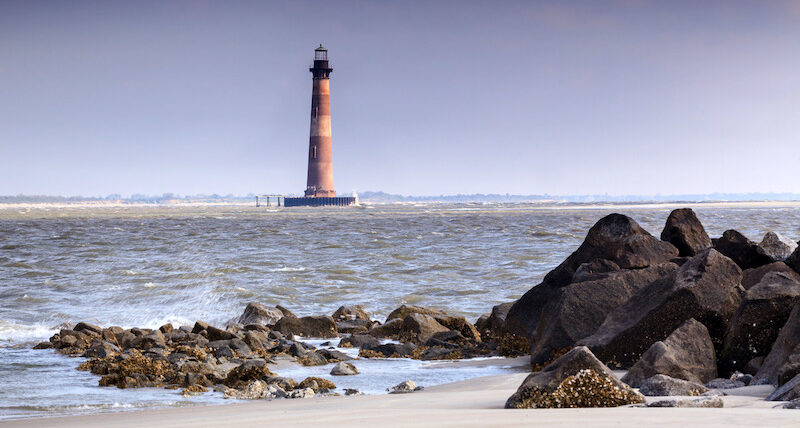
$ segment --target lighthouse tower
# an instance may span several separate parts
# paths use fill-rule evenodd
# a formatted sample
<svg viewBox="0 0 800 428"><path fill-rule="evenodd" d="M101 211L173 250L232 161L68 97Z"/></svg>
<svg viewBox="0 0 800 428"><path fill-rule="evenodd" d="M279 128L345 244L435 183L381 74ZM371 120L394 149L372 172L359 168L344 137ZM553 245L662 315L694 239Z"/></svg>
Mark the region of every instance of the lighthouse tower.
<svg viewBox="0 0 800 428"><path fill-rule="evenodd" d="M335 197L333 174L331 131L330 90L330 75L332 71L328 61L328 51L320 44L315 53L313 67L309 69L313 76L308 162L307 185L305 192L305 197Z"/></svg>

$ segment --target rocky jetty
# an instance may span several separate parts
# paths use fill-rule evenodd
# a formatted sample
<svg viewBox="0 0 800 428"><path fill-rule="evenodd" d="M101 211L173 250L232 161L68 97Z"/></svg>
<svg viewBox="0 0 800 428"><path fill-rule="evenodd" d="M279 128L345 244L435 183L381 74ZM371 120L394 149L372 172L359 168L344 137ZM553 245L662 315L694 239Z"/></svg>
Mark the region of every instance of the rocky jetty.
<svg viewBox="0 0 800 428"><path fill-rule="evenodd" d="M590 230L580 246L517 301L498 304L474 323L438 309L404 304L380 322L361 305L342 306L332 314L298 316L283 306L268 306L253 301L223 328L200 321L191 326L164 325L157 329L104 327L82 322L35 346L88 359L79 367L101 376L98 384L122 388L151 387L181 388L184 395L200 394L212 388L231 398L298 398L335 393L333 382L313 377L300 382L272 373L270 364L278 357L309 366L334 364L331 375L352 376L359 373L351 357L327 343L315 348L297 337L339 339L339 348L358 348L358 358L410 358L422 360L447 360L485 356L530 354L532 372L505 405L510 408L572 407L605 407L644 403L644 398L634 387L649 395L710 395L697 399L663 400L651 406L720 407L719 390L747 385L773 384L777 389L770 399L795 400L800 397L800 247L783 237L768 232L758 244L734 229L725 231L722 237L710 239L693 210L681 208L670 213L659 239L650 234L631 218L617 213L601 218ZM400 393L419 389L412 383L404 383L389 391ZM608 367L630 369L620 381Z"/></svg>

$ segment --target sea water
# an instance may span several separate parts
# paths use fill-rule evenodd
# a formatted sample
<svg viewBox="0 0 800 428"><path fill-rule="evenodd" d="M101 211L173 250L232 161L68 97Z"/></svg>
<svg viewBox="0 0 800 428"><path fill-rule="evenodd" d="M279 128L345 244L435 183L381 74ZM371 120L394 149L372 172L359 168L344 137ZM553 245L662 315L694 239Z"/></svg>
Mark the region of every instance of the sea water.
<svg viewBox="0 0 800 428"><path fill-rule="evenodd" d="M378 321L401 304L430 306L474 320L494 305L518 298L580 245L591 225L613 211L629 215L657 237L672 206L568 206L546 207L536 204L397 204L339 208L174 207L144 207L0 208L0 418L47 416L170 406L185 406L227 402L217 392L184 399L178 391L151 388L126 390L97 386L98 376L74 369L85 359L62 356L51 350L30 349L62 327L82 320L101 325L155 328L165 323L190 326L197 319L221 326L241 313L247 302L286 306L298 315L331 314L342 304L363 304ZM333 379L341 388L357 388L366 393L381 393L407 378L423 386L518 370L499 361L475 367L400 359L357 362L361 375ZM776 231L794 240L800 239L800 207L782 206L741 208L699 205L695 210L712 238L733 227L757 242L768 231ZM278 374L299 379L312 375L328 377L330 366L286 368Z"/></svg>

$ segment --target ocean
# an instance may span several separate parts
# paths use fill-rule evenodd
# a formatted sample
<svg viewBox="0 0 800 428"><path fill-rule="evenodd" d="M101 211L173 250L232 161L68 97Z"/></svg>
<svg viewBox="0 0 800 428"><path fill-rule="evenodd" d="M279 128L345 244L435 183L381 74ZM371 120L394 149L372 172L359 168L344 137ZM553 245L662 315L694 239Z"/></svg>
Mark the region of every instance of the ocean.
<svg viewBox="0 0 800 428"><path fill-rule="evenodd" d="M63 327L83 320L103 326L158 328L161 324L190 325L197 319L221 326L241 313L248 302L286 306L298 315L331 314L342 304L362 304L379 321L402 303L434 307L475 320L494 305L516 299L579 246L589 228L602 216L616 211L631 216L653 235L659 235L672 206L633 205L619 206L543 206L539 204L428 204L372 205L343 208L257 208L249 206L136 206L49 208L0 208L0 415L1 419L78 414L153 407L186 406L228 402L215 392L185 399L177 391L151 388L127 390L97 386L98 377L75 369L84 359L66 357L49 350L30 349ZM775 231L795 240L800 239L800 209L796 204L732 206L698 204L694 208L712 238L733 227L757 242L768 231ZM344 381L341 387L357 387L367 393L378 393L407 378L429 385L514 370L499 363L467 368L407 360L364 362L363 374ZM280 374L298 377L327 374L325 367L296 369Z"/></svg>

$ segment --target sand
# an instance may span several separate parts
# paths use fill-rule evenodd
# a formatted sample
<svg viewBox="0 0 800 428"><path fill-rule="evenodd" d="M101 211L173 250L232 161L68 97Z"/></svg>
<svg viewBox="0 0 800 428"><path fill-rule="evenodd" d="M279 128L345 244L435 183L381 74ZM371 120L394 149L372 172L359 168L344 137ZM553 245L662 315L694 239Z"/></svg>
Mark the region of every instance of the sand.
<svg viewBox="0 0 800 428"><path fill-rule="evenodd" d="M319 397L308 399L258 401L216 406L162 409L68 417L1 422L2 427L146 427L150 428L169 427L274 426L363 427L436 427L447 426L470 427L500 426L583 427L657 426L663 427L716 426L732 427L753 426L788 427L800 425L800 410L772 409L779 403L762 401L773 388L765 386L739 388L723 398L726 407L721 409L633 408L587 409L544 409L512 410L502 409L506 398L514 392L527 374L515 374L483 377L431 387L411 394L344 397ZM648 401L659 399L648 396Z"/></svg>

